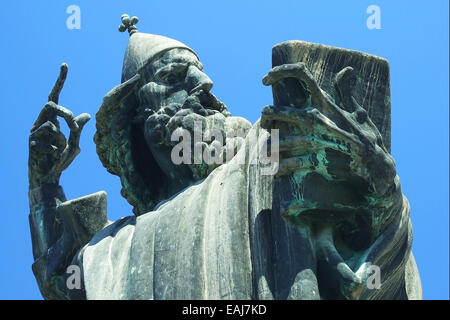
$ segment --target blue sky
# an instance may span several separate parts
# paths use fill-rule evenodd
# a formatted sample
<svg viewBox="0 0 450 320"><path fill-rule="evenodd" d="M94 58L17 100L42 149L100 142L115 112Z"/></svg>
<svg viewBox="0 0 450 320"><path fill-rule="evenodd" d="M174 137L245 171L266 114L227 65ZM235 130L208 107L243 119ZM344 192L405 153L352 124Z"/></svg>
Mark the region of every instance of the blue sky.
<svg viewBox="0 0 450 320"><path fill-rule="evenodd" d="M3 29L0 41L2 68L0 89L2 100L0 111L0 171L2 175L0 210L2 217L0 228L0 299L42 299L30 268L33 261L28 223L27 175L28 139L29 129L43 106L58 74L61 62L69 63L69 74L59 102L77 114L87 112L94 116L105 93L120 82L122 63L128 35L117 32L121 14L125 12L140 17L139 31L164 35L180 40L196 50L214 84L213 93L226 103L232 114L242 116L254 123L259 118L262 107L272 103L271 89L263 86L261 80L271 66L271 47L285 40L298 39L363 51L387 58L390 62L392 107L392 153L396 161L403 191L410 201L414 235L413 251L420 271L425 299L448 299L449 251L448 189L449 181L448 123L449 99L449 34L448 1L383 1L379 0L335 1L189 1L92 1L82 0L26 1L18 0L2 2L2 19ZM75 198L101 190L107 191L109 218L113 220L131 214L131 208L121 196L119 178L107 173L97 157L93 140L95 124L94 118L85 127L80 144L83 151L60 179L68 199ZM81 8L81 30L68 30L66 8L73 3ZM366 25L368 5L377 4L381 10L381 30L369 30Z"/></svg>

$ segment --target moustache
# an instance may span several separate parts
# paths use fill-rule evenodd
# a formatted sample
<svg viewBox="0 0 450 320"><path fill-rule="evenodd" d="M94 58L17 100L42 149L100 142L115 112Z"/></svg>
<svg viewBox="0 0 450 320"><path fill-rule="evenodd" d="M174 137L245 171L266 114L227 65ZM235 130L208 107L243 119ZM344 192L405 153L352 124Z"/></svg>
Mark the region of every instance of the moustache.
<svg viewBox="0 0 450 320"><path fill-rule="evenodd" d="M212 93L200 90L192 94L187 97L181 109L187 109L191 110L196 113L203 116L207 116L212 115L218 112L222 113L226 116L229 116L229 113L226 113L227 109L224 103L217 99Z"/></svg>

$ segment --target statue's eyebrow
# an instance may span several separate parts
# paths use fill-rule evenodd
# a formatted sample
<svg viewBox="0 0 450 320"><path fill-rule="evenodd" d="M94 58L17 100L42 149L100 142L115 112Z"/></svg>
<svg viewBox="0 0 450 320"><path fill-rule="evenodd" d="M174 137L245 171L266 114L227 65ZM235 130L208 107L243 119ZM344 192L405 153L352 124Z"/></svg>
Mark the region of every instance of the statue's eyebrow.
<svg viewBox="0 0 450 320"><path fill-rule="evenodd" d="M180 67L188 67L189 65L193 65L200 69L201 70L203 69L203 65L197 60L191 59L190 58L188 62L186 59L173 59L172 62L160 68L156 71L155 76L157 78L159 78L170 72L175 69L179 68Z"/></svg>
<svg viewBox="0 0 450 320"><path fill-rule="evenodd" d="M182 64L193 65L200 69L201 70L203 70L203 66L201 62L199 60L189 57L190 58L184 57L175 57L174 59L170 60L170 63L177 63Z"/></svg>
<svg viewBox="0 0 450 320"><path fill-rule="evenodd" d="M185 62L181 63L175 62L173 62L160 68L156 71L155 76L156 78L160 78L160 77L173 71L174 70L181 68L186 68L189 64Z"/></svg>
<svg viewBox="0 0 450 320"><path fill-rule="evenodd" d="M157 81L161 81L165 76L173 72L174 71L179 71L188 69L189 63L183 62L185 63L179 63L173 62L157 70L154 76Z"/></svg>

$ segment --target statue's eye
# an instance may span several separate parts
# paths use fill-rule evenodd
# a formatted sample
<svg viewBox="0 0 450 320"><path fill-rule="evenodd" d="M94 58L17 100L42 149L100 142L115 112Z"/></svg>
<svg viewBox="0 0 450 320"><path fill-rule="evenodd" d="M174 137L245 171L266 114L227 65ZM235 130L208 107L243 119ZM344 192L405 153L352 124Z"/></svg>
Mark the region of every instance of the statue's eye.
<svg viewBox="0 0 450 320"><path fill-rule="evenodd" d="M171 73L169 74L164 78L164 82L171 84L172 84L176 82L178 82L179 78L176 74Z"/></svg>
<svg viewBox="0 0 450 320"><path fill-rule="evenodd" d="M185 78L186 68L177 68L172 70L163 76L161 80L165 83L170 84L168 85L173 85L183 81Z"/></svg>

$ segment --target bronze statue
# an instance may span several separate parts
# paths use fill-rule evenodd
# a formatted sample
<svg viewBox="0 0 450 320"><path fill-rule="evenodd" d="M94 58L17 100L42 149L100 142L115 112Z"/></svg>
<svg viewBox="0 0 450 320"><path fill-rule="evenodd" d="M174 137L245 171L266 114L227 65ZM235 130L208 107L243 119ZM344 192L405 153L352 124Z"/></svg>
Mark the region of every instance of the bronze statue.
<svg viewBox="0 0 450 320"><path fill-rule="evenodd" d="M138 19L123 15L120 31L128 30L130 35L123 65L122 83L107 93L96 116L97 131L94 138L100 160L108 172L121 177L121 193L133 207L134 215L112 222L107 219L105 192L100 192L74 200L66 200L58 179L80 151L78 144L81 131L90 117L84 113L77 117L57 103L67 72L67 65L63 65L55 87L32 129L30 137L29 172L30 223L34 258L33 271L45 299L421 299L420 279L411 251L412 236L408 201L403 195L390 151L390 101L389 68L386 60L359 52L299 41L287 41L273 47L273 67L263 79L263 84L273 86L274 104L263 108L261 119L253 125L243 118L231 116L225 105L211 93L213 82L204 72L197 54L183 43L166 37L138 32L136 25ZM81 286L73 289L68 284L70 266L80 268ZM59 130L58 117L63 117L71 129L68 141ZM198 134L198 127L210 140L184 140L186 136ZM195 155L210 155L218 161L200 161ZM377 272L379 283L367 282ZM174 153L184 161L174 161ZM270 164L266 152L271 149Z"/></svg>

